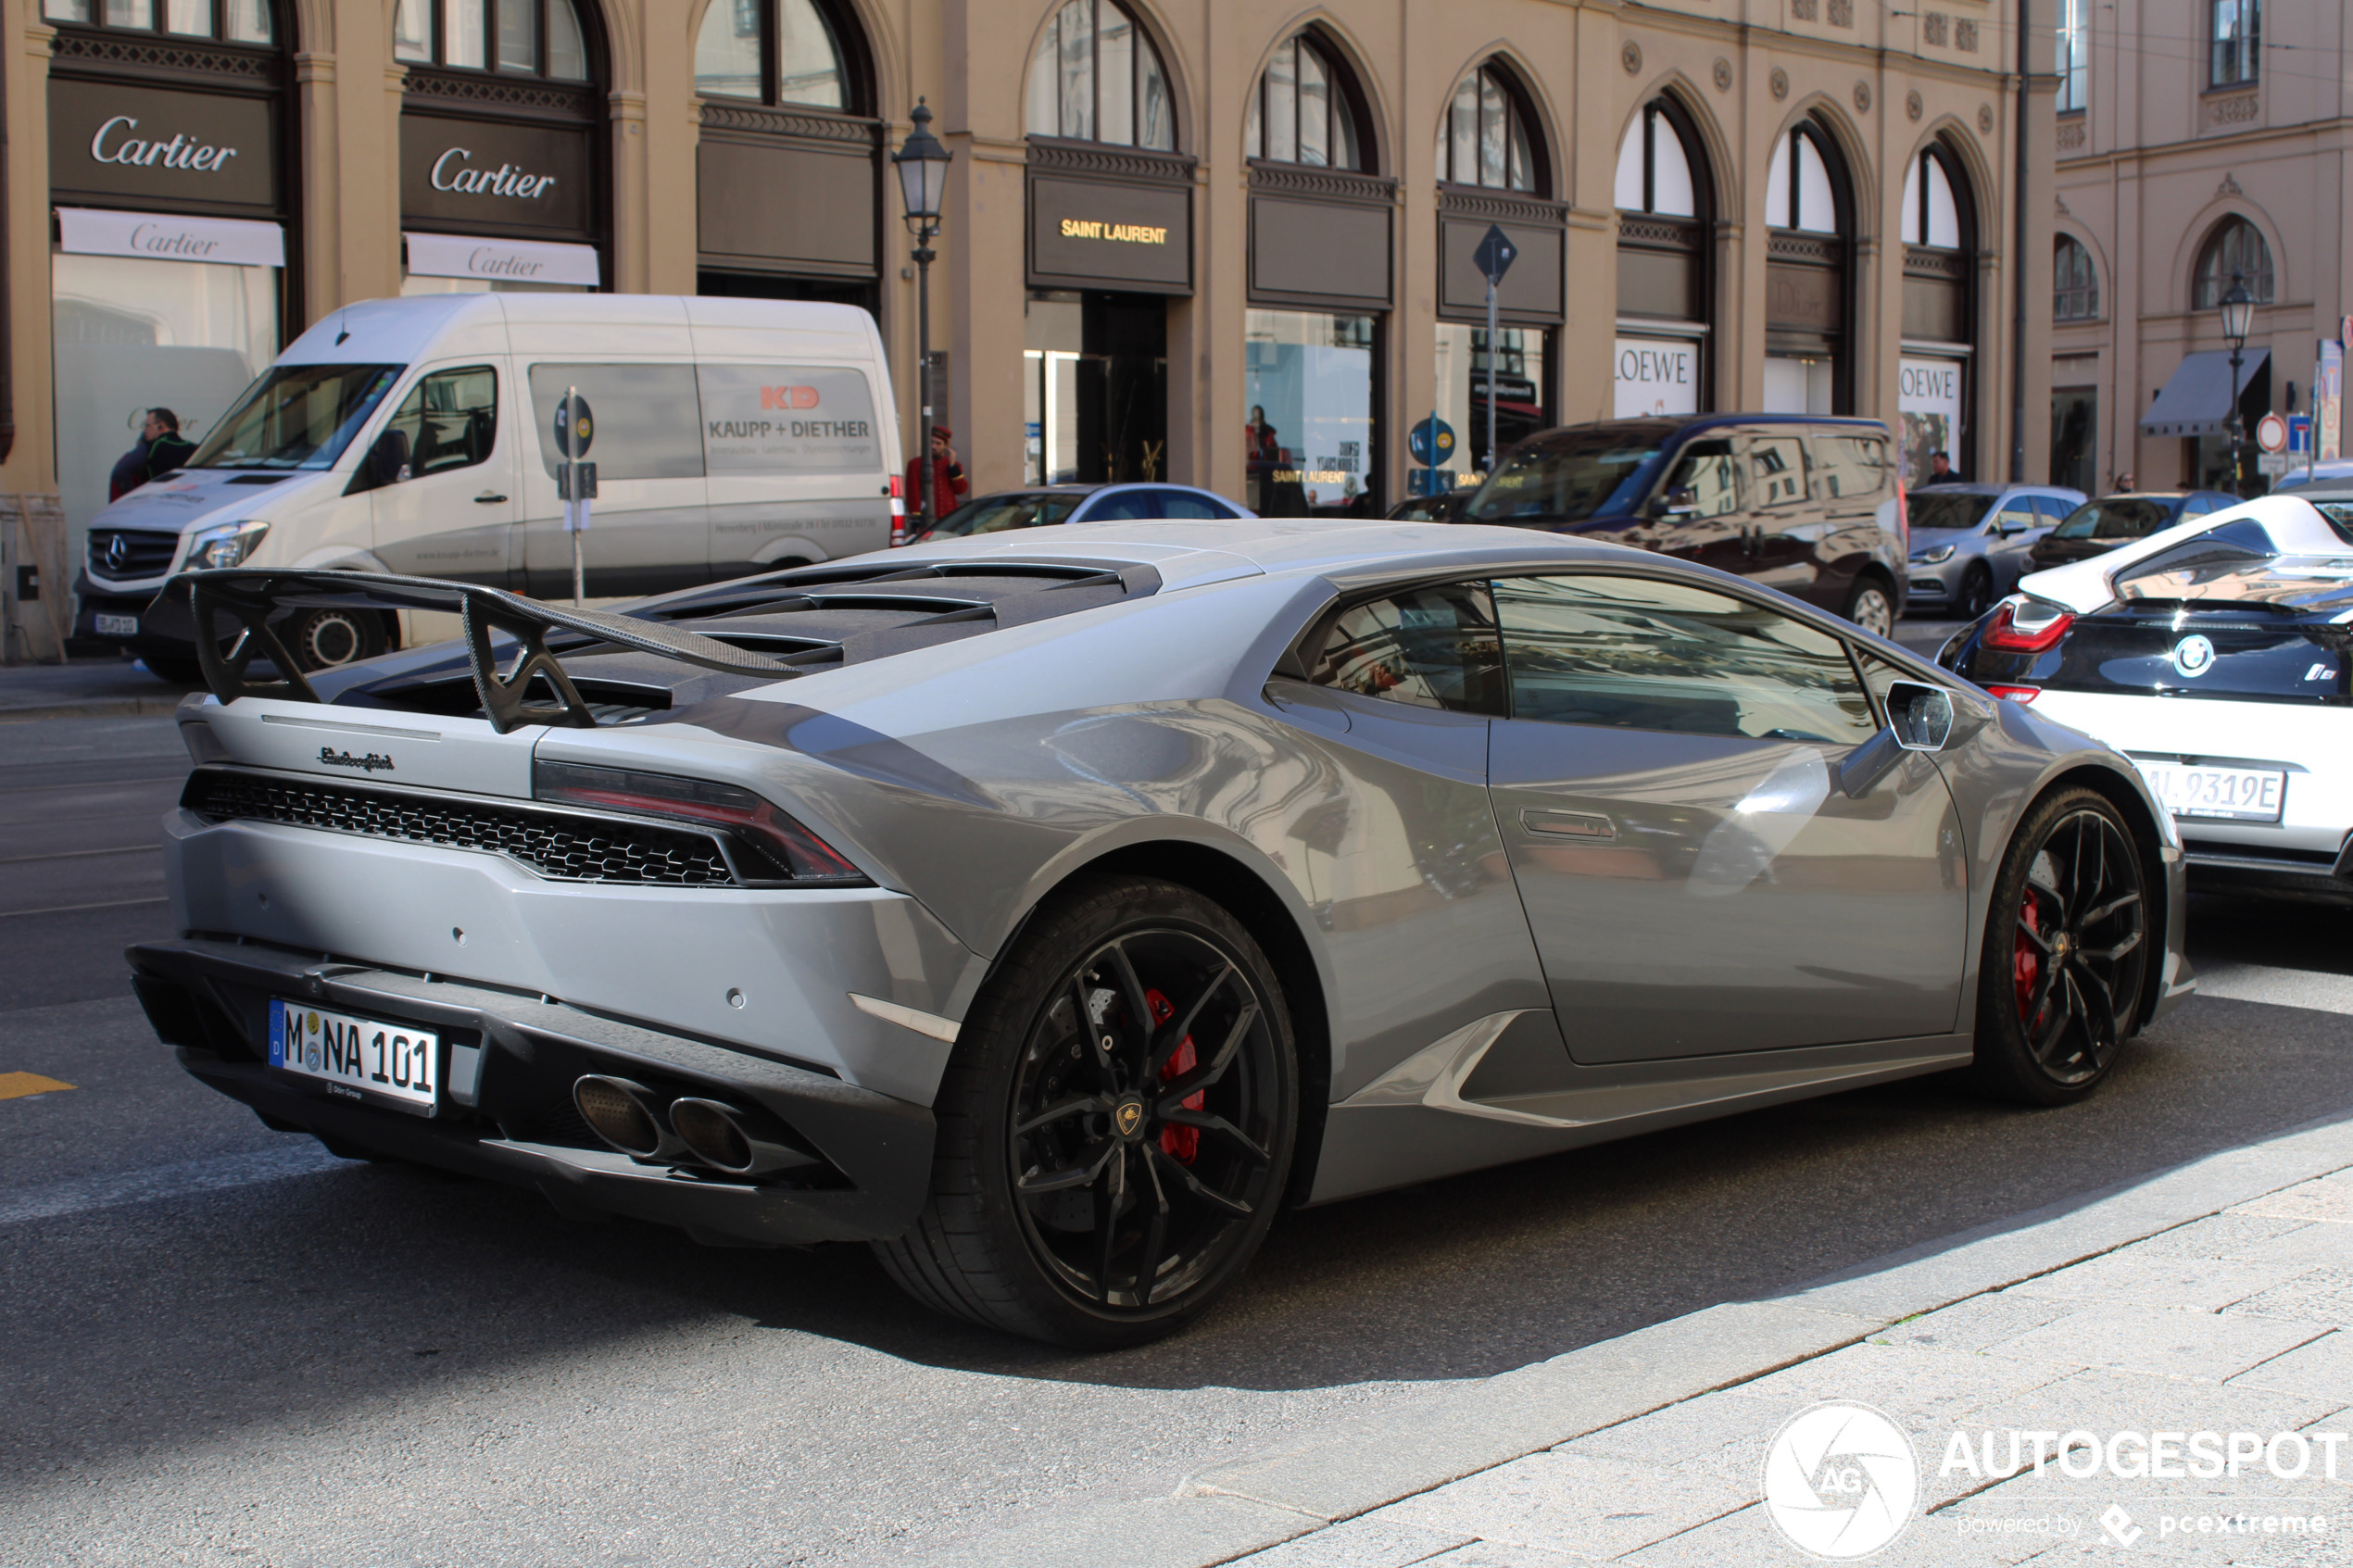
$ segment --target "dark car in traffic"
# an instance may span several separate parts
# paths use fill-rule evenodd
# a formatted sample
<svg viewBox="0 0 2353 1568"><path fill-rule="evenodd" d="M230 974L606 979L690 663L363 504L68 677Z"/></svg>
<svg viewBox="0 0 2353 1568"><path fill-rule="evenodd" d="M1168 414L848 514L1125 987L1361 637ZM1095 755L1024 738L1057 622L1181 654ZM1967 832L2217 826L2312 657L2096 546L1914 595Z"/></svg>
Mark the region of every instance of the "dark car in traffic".
<svg viewBox="0 0 2353 1568"><path fill-rule="evenodd" d="M2102 554L2130 541L2143 538L2186 520L2238 505L2239 498L2221 492L2197 490L2118 494L2082 503L2029 551L2028 571L2045 570Z"/></svg>
<svg viewBox="0 0 2353 1568"><path fill-rule="evenodd" d="M1605 540L1677 556L1749 578L1837 613L1876 633L1887 635L1905 601L1906 528L1894 445L1886 426L1875 420L1780 414L1718 413L1605 421L1551 430L1518 443L1458 513L1456 521L1521 526Z"/></svg>

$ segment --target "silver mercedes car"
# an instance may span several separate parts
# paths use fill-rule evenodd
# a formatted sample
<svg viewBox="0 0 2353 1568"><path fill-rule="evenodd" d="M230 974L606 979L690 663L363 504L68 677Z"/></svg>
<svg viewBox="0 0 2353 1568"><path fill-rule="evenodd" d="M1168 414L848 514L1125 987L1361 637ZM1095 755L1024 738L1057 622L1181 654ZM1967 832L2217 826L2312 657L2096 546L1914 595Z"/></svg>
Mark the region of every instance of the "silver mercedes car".
<svg viewBox="0 0 2353 1568"><path fill-rule="evenodd" d="M1050 1342L1114 1348L1164 1334L1211 1306L1247 1264L1277 1211L1853 1086L1963 1068L1995 1094L2046 1106L2090 1094L2136 1030L2188 991L2180 843L2129 761L1819 609L1704 565L1512 528L1260 521L1102 524L965 539L698 588L610 614L459 583L338 572L207 571L177 577L156 610L191 616L211 687L178 713L195 767L165 829L177 938L132 947L133 985L157 1032L199 1080L343 1155L403 1158L536 1188L564 1211L636 1216L726 1246L867 1241L910 1293L941 1311ZM462 641L296 676L274 626L321 604L457 613Z"/></svg>

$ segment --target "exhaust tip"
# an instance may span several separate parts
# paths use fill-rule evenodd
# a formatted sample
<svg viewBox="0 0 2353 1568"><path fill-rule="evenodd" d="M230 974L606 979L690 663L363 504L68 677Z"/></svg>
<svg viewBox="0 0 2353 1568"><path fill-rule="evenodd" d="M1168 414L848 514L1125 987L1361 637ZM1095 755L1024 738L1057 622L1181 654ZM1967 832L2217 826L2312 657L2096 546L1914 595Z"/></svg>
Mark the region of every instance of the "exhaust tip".
<svg viewBox="0 0 2353 1568"><path fill-rule="evenodd" d="M780 1123L771 1129L765 1116L755 1119L749 1113L716 1100L688 1098L674 1101L670 1108L671 1124L689 1152L708 1165L732 1174L752 1176L822 1163L816 1157L791 1144Z"/></svg>
<svg viewBox="0 0 2353 1568"><path fill-rule="evenodd" d="M577 1080L573 1092L576 1108L592 1131L614 1148L637 1160L648 1160L670 1156L679 1148L678 1138L664 1126L647 1088L627 1080L600 1075L585 1075Z"/></svg>

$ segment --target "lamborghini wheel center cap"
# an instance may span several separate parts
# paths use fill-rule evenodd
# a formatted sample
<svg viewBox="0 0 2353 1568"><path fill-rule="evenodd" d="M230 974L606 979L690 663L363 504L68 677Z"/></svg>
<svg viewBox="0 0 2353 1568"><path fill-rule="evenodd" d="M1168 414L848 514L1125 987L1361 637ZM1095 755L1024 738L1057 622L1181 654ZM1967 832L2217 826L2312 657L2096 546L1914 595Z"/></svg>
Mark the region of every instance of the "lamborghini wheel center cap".
<svg viewBox="0 0 2353 1568"><path fill-rule="evenodd" d="M1145 1106L1139 1098L1131 1098L1121 1101L1114 1109L1112 1113L1114 1127L1121 1137L1132 1140L1138 1136L1145 1123Z"/></svg>

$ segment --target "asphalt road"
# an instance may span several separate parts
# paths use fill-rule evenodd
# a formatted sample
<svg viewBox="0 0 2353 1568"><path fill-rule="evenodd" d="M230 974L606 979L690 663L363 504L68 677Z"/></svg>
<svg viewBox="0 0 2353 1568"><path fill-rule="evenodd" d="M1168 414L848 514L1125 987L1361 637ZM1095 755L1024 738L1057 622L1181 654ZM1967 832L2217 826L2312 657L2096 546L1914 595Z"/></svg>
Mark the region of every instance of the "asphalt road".
<svg viewBox="0 0 2353 1568"><path fill-rule="evenodd" d="M0 1073L38 1073L73 1088L0 1100L0 1563L829 1563L871 1561L1080 1499L1164 1495L1192 1470L1345 1411L1502 1371L1726 1299L1767 1293L2353 1107L2353 910L2201 902L2193 951L2221 984L2147 1033L2094 1101L2059 1111L2024 1113L1925 1082L1858 1092L1287 1216L1231 1303L1176 1340L1126 1356L1069 1356L937 1320L897 1295L863 1249L714 1251L650 1226L567 1224L533 1196L403 1167L335 1161L305 1137L275 1134L179 1073L124 993L121 945L167 932L154 825L186 766L168 720L0 725Z"/></svg>

